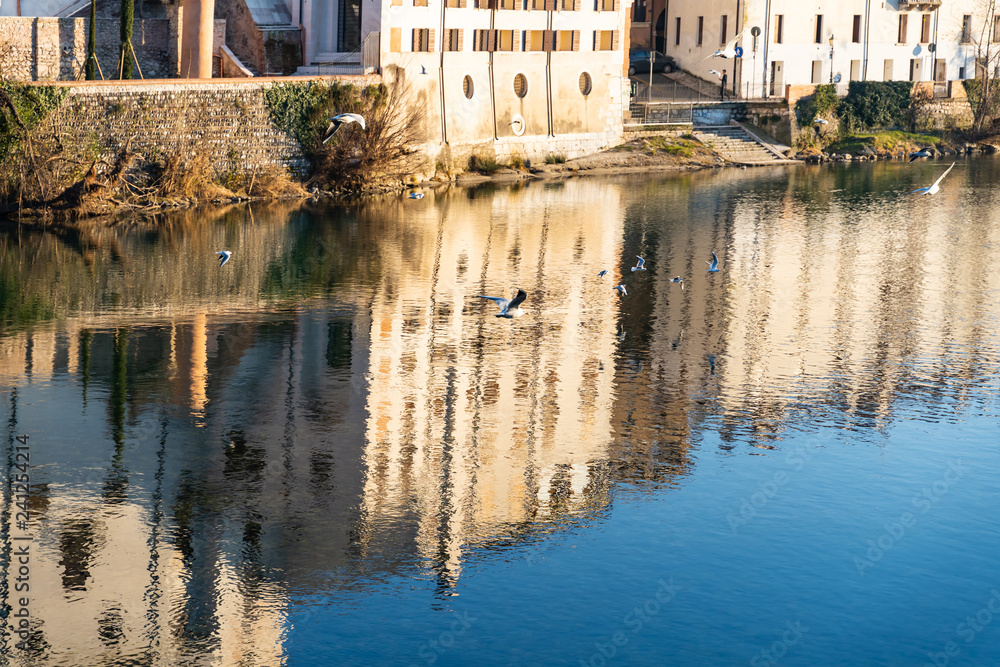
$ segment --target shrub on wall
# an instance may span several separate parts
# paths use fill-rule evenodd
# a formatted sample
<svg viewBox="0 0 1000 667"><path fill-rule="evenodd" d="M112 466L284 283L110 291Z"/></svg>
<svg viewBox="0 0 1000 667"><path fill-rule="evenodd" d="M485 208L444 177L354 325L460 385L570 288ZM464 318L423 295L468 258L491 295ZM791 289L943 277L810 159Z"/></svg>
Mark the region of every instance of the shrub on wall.
<svg viewBox="0 0 1000 667"><path fill-rule="evenodd" d="M2 81L0 85L0 165L6 166L8 157L16 154L15 149L28 138L28 133L40 124L45 117L60 105L66 94L66 89L46 86L28 86L18 82Z"/></svg>
<svg viewBox="0 0 1000 667"><path fill-rule="evenodd" d="M329 118L335 114L347 112L360 113L364 110L363 95L372 93L370 89L360 90L350 84L333 83L327 86L316 82L290 83L275 84L265 91L265 102L272 121L276 126L292 135L308 154L314 154L321 145L324 133L329 124Z"/></svg>
<svg viewBox="0 0 1000 667"><path fill-rule="evenodd" d="M818 85L813 95L801 98L796 103L796 114L798 125L802 127L811 126L815 118L828 113L836 109L838 102L835 85L831 84Z"/></svg>
<svg viewBox="0 0 1000 667"><path fill-rule="evenodd" d="M912 82L907 81L869 82L852 81L849 85L848 95L839 103L838 112L842 123L852 132L877 128L886 128L905 125L908 121L911 99Z"/></svg>

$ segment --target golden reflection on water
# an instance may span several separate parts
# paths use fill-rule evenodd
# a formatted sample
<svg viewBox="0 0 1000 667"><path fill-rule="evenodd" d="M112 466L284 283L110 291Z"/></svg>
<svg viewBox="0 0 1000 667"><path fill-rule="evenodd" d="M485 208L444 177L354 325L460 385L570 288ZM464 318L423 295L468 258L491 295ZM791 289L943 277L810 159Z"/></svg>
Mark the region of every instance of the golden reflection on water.
<svg viewBox="0 0 1000 667"><path fill-rule="evenodd" d="M964 396L983 359L995 356L1000 232L995 205L959 215L969 177L929 204L888 194L859 203L832 195L842 172L801 169L671 179L582 180L481 191L445 190L415 202L395 197L321 213L289 205L184 214L107 229L82 227L1 239L3 285L17 297L0 344L4 423L46 444L33 471L35 647L49 664L108 664L124 656L154 662L283 664L290 595L360 588L413 567L434 579L439 596L454 595L470 547L517 541L546 528L584 520L608 505L613 482L672 484L694 471L696 445L707 430L718 430L721 452L774 448L786 432L831 422L844 430L886 426L904 396ZM495 305L475 295L509 295L519 286L530 294L520 319L495 318ZM900 177L890 166L876 166L859 193L887 191ZM722 273L704 272L713 249L722 258ZM214 252L233 249L233 260L220 270ZM638 253L647 258L648 272L630 272ZM619 299L610 287L624 281L630 296Z"/></svg>

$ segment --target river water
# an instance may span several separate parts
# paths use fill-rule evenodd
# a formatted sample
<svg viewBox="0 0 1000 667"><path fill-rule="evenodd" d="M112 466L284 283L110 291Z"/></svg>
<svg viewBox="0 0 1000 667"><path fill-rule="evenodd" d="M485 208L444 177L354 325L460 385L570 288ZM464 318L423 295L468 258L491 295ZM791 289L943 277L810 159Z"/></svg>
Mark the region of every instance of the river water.
<svg viewBox="0 0 1000 667"><path fill-rule="evenodd" d="M642 175L429 191L421 201L392 196L352 206L282 204L180 213L98 229L3 227L0 242L0 419L4 432L0 654L9 665L593 665L985 665L1000 661L1000 437L1000 161L960 160L932 198L905 193L934 181L950 162L888 163L717 171L678 176ZM521 318L503 319L482 295L509 296L519 287L528 293ZM214 251L234 252L221 268ZM715 250L721 271L706 271ZM631 271L641 254L647 271Z"/></svg>

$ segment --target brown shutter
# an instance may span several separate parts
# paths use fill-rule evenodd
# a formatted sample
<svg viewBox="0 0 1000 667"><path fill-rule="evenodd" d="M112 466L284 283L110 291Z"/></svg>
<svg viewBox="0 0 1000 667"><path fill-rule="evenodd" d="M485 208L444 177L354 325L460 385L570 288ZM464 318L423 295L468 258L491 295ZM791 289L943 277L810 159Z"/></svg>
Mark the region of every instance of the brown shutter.
<svg viewBox="0 0 1000 667"><path fill-rule="evenodd" d="M619 31L615 29L612 33L612 38L611 47L612 51L618 50L619 38Z"/></svg>
<svg viewBox="0 0 1000 667"><path fill-rule="evenodd" d="M552 30L544 31L543 38L543 51L552 51L556 50L556 31Z"/></svg>
<svg viewBox="0 0 1000 667"><path fill-rule="evenodd" d="M458 7L461 8L466 8L467 6L467 0L458 0Z"/></svg>
<svg viewBox="0 0 1000 667"><path fill-rule="evenodd" d="M461 52L463 49L464 30L458 29L457 47L456 50ZM466 0L460 0L463 2Z"/></svg>
<svg viewBox="0 0 1000 667"><path fill-rule="evenodd" d="M579 30L573 30L572 33L572 42L573 40L572 49L574 51L580 51L580 39L581 39Z"/></svg>
<svg viewBox="0 0 1000 667"><path fill-rule="evenodd" d="M431 52L435 51L435 44L434 39L435 33L435 29L428 30L427 47L427 51Z"/></svg>
<svg viewBox="0 0 1000 667"><path fill-rule="evenodd" d="M544 11L552 11L556 10L556 0L544 0Z"/></svg>
<svg viewBox="0 0 1000 667"><path fill-rule="evenodd" d="M521 50L521 43L523 38L521 31L513 30L512 33L512 51L516 52Z"/></svg>

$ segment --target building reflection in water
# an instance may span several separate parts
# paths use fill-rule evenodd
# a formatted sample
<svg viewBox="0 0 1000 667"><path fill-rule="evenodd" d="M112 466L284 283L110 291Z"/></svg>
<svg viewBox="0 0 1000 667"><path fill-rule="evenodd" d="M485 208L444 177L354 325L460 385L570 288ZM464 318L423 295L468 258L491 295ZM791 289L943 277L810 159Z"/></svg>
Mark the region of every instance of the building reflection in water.
<svg viewBox="0 0 1000 667"><path fill-rule="evenodd" d="M857 433L889 424L900 401L928 396L961 399L998 341L982 323L997 319L995 275L999 225L991 218L963 219L943 191L942 206L916 221L905 197L843 199L830 190L887 191L895 173L876 170L862 188L839 171L759 172L713 178L595 180L430 194L418 203L391 197L359 209L227 211L214 220L178 217L164 223L1 240L5 335L0 341L3 418L9 436L32 433L32 650L51 664L106 664L118 661L282 664L293 597L318 593L334 599L401 574L431 579L440 599L454 594L471 550L515 545L536 534L586 522L607 509L613 483L646 488L679 483L707 433L717 434L718 451L778 447L787 430L829 423ZM476 294L503 295L527 289L526 315L514 321L493 317L496 307ZM20 532L10 525L12 459L4 469L5 559ZM704 261L716 250L725 271L706 275ZM221 271L213 252L224 247L236 253ZM8 622L1 637L5 654L18 639ZM8 568L3 602L14 601L14 572ZM630 273L636 253L646 257L649 272ZM618 298L610 287L625 280L630 297ZM669 280L683 274L684 290Z"/></svg>

